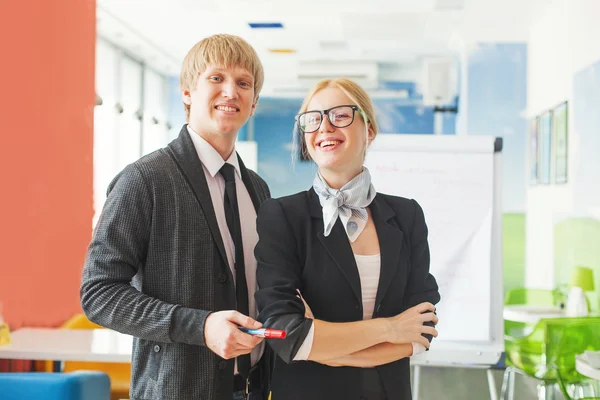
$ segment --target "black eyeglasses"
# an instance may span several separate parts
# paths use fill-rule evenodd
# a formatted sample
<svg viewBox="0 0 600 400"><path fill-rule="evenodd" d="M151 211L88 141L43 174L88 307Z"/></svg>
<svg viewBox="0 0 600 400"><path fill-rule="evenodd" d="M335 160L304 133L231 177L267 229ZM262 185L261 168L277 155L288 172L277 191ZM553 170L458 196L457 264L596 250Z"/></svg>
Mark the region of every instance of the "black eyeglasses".
<svg viewBox="0 0 600 400"><path fill-rule="evenodd" d="M331 125L337 128L343 128L352 124L354 120L355 111L360 111L359 107L355 105L341 105L325 110L314 110L305 112L297 115L295 118L301 131L304 133L312 133L317 131L320 127L322 123L324 114L326 115Z"/></svg>

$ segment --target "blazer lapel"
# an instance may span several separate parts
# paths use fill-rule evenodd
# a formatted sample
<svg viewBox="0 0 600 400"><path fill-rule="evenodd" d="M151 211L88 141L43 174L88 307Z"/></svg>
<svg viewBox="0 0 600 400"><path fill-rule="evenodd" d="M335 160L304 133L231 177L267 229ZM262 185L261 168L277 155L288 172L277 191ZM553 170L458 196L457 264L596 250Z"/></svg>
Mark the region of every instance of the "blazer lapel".
<svg viewBox="0 0 600 400"><path fill-rule="evenodd" d="M381 303L399 267L398 262L402 247L403 233L397 225L394 218L396 214L381 195L377 194L370 206L380 245L381 265L379 283L375 301L376 307Z"/></svg>
<svg viewBox="0 0 600 400"><path fill-rule="evenodd" d="M250 195L254 207L258 215L258 212L261 204L266 200L266 197L261 191L257 190L257 185L255 181L251 176L241 158L238 153L237 156L243 182Z"/></svg>
<svg viewBox="0 0 600 400"><path fill-rule="evenodd" d="M216 243L225 264L223 265L228 265L228 262L222 238L219 229L212 201L203 168L192 140L187 129L187 123L183 127L177 139L171 142L168 146L169 150L185 176L202 208L212 235Z"/></svg>
<svg viewBox="0 0 600 400"><path fill-rule="evenodd" d="M309 194L309 207L311 216L321 221L318 230L317 236L335 262L335 263L345 277L361 307L360 311L362 316L362 300L360 278L351 246L341 222L339 219L335 223L329 236L324 236L322 209L317 195L311 187Z"/></svg>

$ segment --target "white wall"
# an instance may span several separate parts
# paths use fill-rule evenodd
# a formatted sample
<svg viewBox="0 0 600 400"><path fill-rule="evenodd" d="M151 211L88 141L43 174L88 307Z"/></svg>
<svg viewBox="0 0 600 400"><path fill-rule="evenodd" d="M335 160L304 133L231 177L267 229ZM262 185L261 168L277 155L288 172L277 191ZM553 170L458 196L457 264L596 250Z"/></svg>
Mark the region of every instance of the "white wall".
<svg viewBox="0 0 600 400"><path fill-rule="evenodd" d="M574 131L572 121L573 78L575 74L600 59L600 48L597 41L600 36L600 25L596 19L600 14L600 0L555 0L543 9L533 21L530 31L528 50L528 117L532 117L565 101L569 101L569 140L568 171L574 171L579 147L583 145ZM555 284L554 271L554 225L561 217L575 213L573 202L574 187L572 174L567 184L534 185L528 187L526 197L526 270L525 282L527 287L553 288Z"/></svg>

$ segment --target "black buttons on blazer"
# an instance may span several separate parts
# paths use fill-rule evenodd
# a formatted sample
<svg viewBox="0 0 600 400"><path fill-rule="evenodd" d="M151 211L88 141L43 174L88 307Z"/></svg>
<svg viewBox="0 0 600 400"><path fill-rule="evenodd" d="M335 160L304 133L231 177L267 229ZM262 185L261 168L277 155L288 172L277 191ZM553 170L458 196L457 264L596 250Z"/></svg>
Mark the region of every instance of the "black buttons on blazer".
<svg viewBox="0 0 600 400"><path fill-rule="evenodd" d="M219 368L220 370L224 370L227 366L227 362L224 360L223 360L219 362Z"/></svg>
<svg viewBox="0 0 600 400"><path fill-rule="evenodd" d="M160 353L161 347L159 345L155 345L153 348L154 352L158 353L159 351Z"/></svg>
<svg viewBox="0 0 600 400"><path fill-rule="evenodd" d="M218 277L218 281L221 283L226 283L227 281L227 275L223 273L219 273Z"/></svg>

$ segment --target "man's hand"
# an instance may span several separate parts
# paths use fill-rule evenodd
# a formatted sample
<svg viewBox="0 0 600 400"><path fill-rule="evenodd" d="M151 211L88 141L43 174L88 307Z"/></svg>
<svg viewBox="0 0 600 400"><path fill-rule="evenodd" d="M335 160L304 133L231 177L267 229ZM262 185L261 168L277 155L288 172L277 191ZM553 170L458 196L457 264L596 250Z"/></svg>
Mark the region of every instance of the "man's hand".
<svg viewBox="0 0 600 400"><path fill-rule="evenodd" d="M258 329L262 327L262 324L247 316L232 310L211 313L207 318L205 324L204 333L206 346L216 354L225 359L230 359L241 355L250 353L255 346L262 342L263 338L253 336L245 333L239 330L238 325L250 329Z"/></svg>

